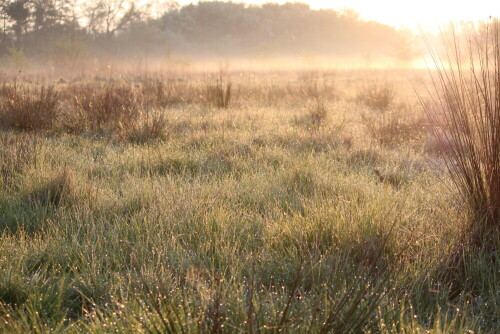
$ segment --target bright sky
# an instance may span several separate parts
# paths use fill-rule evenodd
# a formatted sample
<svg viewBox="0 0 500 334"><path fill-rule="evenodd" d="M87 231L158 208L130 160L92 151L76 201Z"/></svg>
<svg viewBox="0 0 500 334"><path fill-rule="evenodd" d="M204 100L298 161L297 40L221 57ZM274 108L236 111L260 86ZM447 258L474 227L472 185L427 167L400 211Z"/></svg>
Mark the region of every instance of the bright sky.
<svg viewBox="0 0 500 334"><path fill-rule="evenodd" d="M374 20L397 27L406 27L417 31L419 24L424 30L437 31L439 27L450 21L473 20L487 20L489 16L500 17L500 0L387 0L303 0L302 2L309 3L312 8L332 8L337 9L350 8L358 12L363 19L370 20ZM274 2L283 3L288 1L276 0L247 0L242 2L258 4L268 2ZM191 0L179 0L182 5L196 1Z"/></svg>

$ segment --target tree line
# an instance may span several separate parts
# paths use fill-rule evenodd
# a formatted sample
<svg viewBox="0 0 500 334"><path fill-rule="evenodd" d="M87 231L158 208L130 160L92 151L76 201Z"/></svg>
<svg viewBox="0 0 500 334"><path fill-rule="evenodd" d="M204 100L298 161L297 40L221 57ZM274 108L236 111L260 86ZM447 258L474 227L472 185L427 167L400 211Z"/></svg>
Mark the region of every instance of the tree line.
<svg viewBox="0 0 500 334"><path fill-rule="evenodd" d="M267 57L273 55L285 55L312 54L341 56L366 55L384 55L402 60L411 59L415 54L412 48L411 35L380 23L363 21L353 11L315 10L302 3L251 5L229 2L213 1L181 6L174 1L165 1L101 0L84 2L80 0L0 0L0 55L15 58L29 57L39 63L56 63L61 66L79 59L108 56L119 57L131 57L147 53L151 55L163 55L173 53L194 57Z"/></svg>

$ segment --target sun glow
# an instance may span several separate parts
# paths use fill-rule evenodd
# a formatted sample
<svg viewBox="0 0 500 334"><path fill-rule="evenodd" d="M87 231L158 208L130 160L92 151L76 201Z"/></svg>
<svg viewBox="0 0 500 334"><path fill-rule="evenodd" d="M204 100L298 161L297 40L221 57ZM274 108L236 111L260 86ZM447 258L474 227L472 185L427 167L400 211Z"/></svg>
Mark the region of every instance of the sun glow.
<svg viewBox="0 0 500 334"><path fill-rule="evenodd" d="M472 2L449 0L421 0L417 1L399 0L380 0L376 1L370 0L302 0L298 2L308 3L312 8L319 9L331 8L339 10L352 9L358 13L362 19L378 21L399 28L407 28L416 31L420 28L428 31L435 32L439 30L439 27L449 22L470 21L486 20L491 16L496 17L500 17L500 1L490 0L476 0ZM293 0L286 1L280 0L247 0L242 2L260 4L268 2L275 2L280 3L293 2ZM181 4L189 3L194 1L186 0L181 2Z"/></svg>

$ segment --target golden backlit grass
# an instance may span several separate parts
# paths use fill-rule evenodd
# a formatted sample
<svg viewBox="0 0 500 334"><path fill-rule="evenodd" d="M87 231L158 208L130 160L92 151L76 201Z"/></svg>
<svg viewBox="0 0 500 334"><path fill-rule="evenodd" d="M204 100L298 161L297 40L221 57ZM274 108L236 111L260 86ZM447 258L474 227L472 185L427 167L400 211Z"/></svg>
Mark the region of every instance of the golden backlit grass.
<svg viewBox="0 0 500 334"><path fill-rule="evenodd" d="M447 176L437 167L443 164L431 145L432 137L422 119L425 114L407 78L426 74L382 71L338 71L292 72L227 72L232 87L227 106L211 102L208 95L218 78L202 72L153 77L118 77L104 82L88 79L52 84L58 96L57 118L49 127L21 129L2 122L0 153L13 163L1 163L0 218L0 327L2 332L167 332L254 333L261 332L435 332L498 332L498 263L482 252L467 255L463 272L455 278L463 289L456 295L454 282L442 280L442 263L448 259L461 239L459 229L469 222ZM388 92L391 101L380 108L372 102ZM34 91L38 84L18 82Z"/></svg>

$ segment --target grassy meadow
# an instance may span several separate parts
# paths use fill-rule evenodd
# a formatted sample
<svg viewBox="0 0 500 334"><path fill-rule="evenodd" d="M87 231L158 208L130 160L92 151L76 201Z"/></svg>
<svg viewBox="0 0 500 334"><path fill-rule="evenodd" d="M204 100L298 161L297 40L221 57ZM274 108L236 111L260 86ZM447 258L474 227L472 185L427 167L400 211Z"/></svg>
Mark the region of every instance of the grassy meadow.
<svg viewBox="0 0 500 334"><path fill-rule="evenodd" d="M459 251L463 233L472 218L447 172L441 153L451 150L434 136L424 106L432 86L428 71L348 70L239 71L222 69L211 71L189 71L58 78L29 75L2 78L0 96L0 333L495 333L500 331L500 269L498 250Z"/></svg>

